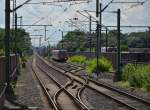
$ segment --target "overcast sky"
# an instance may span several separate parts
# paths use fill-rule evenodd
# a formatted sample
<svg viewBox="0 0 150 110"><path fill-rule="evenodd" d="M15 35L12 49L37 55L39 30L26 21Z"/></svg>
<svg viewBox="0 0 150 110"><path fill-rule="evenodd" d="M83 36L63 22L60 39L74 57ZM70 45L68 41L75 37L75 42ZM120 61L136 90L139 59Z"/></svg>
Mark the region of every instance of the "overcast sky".
<svg viewBox="0 0 150 110"><path fill-rule="evenodd" d="M40 4L40 5L27 4L22 7L19 9L17 11L18 16L23 16L23 24L52 24L52 26L47 28L47 37L48 37L51 44L56 44L61 38L61 32L58 30L68 31L76 29L80 29L86 31L88 31L88 22L78 22L81 21L88 21L90 20L75 11L79 10L83 15L90 16L83 10L95 11L95 7L96 5L95 0L89 0L91 1L87 3L81 2L75 2L55 3L47 5ZM133 4L112 4L105 10L108 11L116 11L119 7L121 10L121 25L150 25L150 0L113 0L116 1L140 1L145 3L143 5ZM112 14L108 13L104 12L106 13L103 13L103 17L102 21L104 25L116 25L116 14ZM44 27L23 27L31 34L37 35L39 34L44 35ZM5 5L5 0L0 0L0 27L4 27L5 19L4 13ZM32 1L28 3L46 2L49 1L51 2L59 0L32 0ZM112 0L101 0L103 7L109 2ZM73 20L74 23L75 21L76 27L71 26L67 21L71 22L69 20L69 19ZM17 2L17 6L27 0L16 0ZM36 39L35 41L31 40L34 45L38 45L38 41ZM90 12L88 13L94 17L95 17L95 12ZM129 31L132 29L121 29L125 31ZM147 29L136 29L136 30L143 31ZM93 27L92 25L93 30L95 30L95 26L93 22ZM47 42L43 42L43 46L47 44ZM74 21L73 18L78 18L78 20Z"/></svg>

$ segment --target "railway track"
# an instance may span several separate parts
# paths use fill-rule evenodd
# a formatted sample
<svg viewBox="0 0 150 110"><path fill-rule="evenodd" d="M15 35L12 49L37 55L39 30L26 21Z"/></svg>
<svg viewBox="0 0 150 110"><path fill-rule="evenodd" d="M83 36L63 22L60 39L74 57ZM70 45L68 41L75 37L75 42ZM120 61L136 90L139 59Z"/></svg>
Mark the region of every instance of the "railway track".
<svg viewBox="0 0 150 110"><path fill-rule="evenodd" d="M50 72L45 68L43 69L42 63L37 63L38 64L34 64L34 68L32 69L36 68L40 70L42 73L43 74L50 80L53 81L53 84L54 82L56 87L57 85L57 90L55 92L51 93L51 88L52 90L54 89L47 86L48 84L45 84L43 82L43 77L37 73L33 70L36 76L40 83L41 87L42 87L44 92L47 96L49 100L49 101L52 106L51 108L55 109L56 110L88 110L88 109L78 98L74 97L72 93L66 88L70 87L73 83L73 80L72 79L68 80L66 84L65 85L60 83L60 82L57 81L55 77L48 73ZM47 82L49 81L44 81ZM37 62L33 62L35 63ZM45 86L43 85L47 85Z"/></svg>
<svg viewBox="0 0 150 110"><path fill-rule="evenodd" d="M89 78L88 79L88 83L89 84L85 83L85 78L81 77L82 76L78 76L71 74L74 72L70 72L73 70L68 71L63 68L62 68L57 65L53 63L53 66L51 65L52 66L48 65L52 68L55 69L55 70L60 72L66 76L71 78L75 80L76 81L81 84L85 84L87 88L93 89L93 90L98 92L99 93L104 95L109 98L110 98L119 103L131 109L136 110L149 110L150 108L150 102L146 100L133 95L127 93L111 86L107 84L99 82L96 81ZM45 61L45 62L47 65L49 64ZM43 60L45 59L40 59Z"/></svg>

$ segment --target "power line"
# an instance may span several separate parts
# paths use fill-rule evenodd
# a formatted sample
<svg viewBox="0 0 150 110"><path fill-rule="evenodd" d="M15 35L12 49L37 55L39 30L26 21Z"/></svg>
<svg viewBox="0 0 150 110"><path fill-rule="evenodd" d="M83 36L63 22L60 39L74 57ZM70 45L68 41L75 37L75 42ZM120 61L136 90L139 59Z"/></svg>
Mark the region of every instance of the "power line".
<svg viewBox="0 0 150 110"><path fill-rule="evenodd" d="M56 0L58 1L45 2L32 2L27 4L42 4L53 3L57 3L66 2L70 2L83 1L90 1L88 0Z"/></svg>

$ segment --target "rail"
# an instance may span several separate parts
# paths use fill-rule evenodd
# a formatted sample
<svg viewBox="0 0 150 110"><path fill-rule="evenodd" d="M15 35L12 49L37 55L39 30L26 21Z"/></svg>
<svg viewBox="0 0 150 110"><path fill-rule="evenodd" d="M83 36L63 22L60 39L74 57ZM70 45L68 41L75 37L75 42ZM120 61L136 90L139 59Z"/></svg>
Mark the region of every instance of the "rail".
<svg viewBox="0 0 150 110"><path fill-rule="evenodd" d="M47 76L55 82L57 82L55 83L61 87L61 89L64 88L63 89L70 97L71 99L72 97L72 101L73 100L77 103L80 108L80 109L85 110L89 110L87 106L86 108L86 105L85 105L78 99L73 96L66 88L68 86L73 82L71 80L70 84L65 85L63 88L60 83L56 81L58 80L54 79L56 78L54 77L48 73L48 72L41 68L40 67L39 65L39 69L45 73L46 73ZM41 60L42 62L43 60L39 57ZM71 76L70 79L72 79ZM58 94L59 93L55 94L58 95ZM57 103L56 100L55 102ZM60 72L59 70L58 72ZM58 92L60 92L59 90ZM56 96L55 97L56 99ZM61 90L61 91L62 91L62 90Z"/></svg>
<svg viewBox="0 0 150 110"><path fill-rule="evenodd" d="M59 110L57 107L57 106L53 101L50 95L42 81L39 77L34 69L33 65L32 64L32 69L36 77L39 82L39 83L43 90L45 94L49 100L49 103L52 104L53 108L53 109L58 110Z"/></svg>
<svg viewBox="0 0 150 110"><path fill-rule="evenodd" d="M133 95L120 90L114 87L104 84L100 84L100 82L91 80L90 78L87 79L91 82L92 82L97 85L102 86L108 89L109 90L111 90L119 93L123 95L131 98L139 101L143 103L143 104L150 105L150 102L144 99ZM116 99L112 97L107 95L107 97L110 97L114 100L120 103L129 107L130 109L134 109L135 110L136 108L125 103L121 101L119 101ZM70 74L72 75L66 74L69 75L71 77L72 76L76 76L72 74ZM91 86L87 85L86 86L91 88L91 89L94 89L94 88L89 87ZM57 67L55 64L55 67L59 68L61 67ZM80 76L80 78L84 79L84 78ZM80 82L79 80L74 78L74 80L78 80ZM62 67L61 69L65 71ZM96 91L99 92L100 94L100 91ZM72 73L71 70L70 73ZM58 69L57 70L58 72ZM63 73L64 75L64 72Z"/></svg>

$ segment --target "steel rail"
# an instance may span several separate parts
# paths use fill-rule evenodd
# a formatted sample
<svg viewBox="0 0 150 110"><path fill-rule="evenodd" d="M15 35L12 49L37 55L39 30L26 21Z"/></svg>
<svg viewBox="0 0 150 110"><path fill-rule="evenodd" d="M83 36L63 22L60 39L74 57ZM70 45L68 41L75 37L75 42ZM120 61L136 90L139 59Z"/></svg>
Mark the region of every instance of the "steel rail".
<svg viewBox="0 0 150 110"><path fill-rule="evenodd" d="M86 87L95 91L111 99L112 99L118 103L123 105L133 110L138 110L136 108L130 105L125 103L122 101L118 100L110 95L108 95L100 91L99 91L96 89L92 87L87 84L85 84ZM74 78L74 80L81 84L83 84L83 82L79 80ZM77 77L79 77L83 80L84 80L86 79L80 76ZM70 76L66 74L65 73L66 76L70 77L72 76ZM82 91L80 90L81 93L83 90L82 88ZM89 81L89 79L86 80ZM53 69L55 69L54 67ZM61 69L63 69L62 67ZM72 73L71 71L70 73ZM64 74L63 72L62 74ZM80 92L79 94L81 94ZM80 98L79 100L81 100ZM55 64L55 66L56 66L56 65ZM59 67L58 66L58 68L59 68ZM59 70L58 69L58 71L59 71ZM65 71L65 70L64 69L64 71Z"/></svg>
<svg viewBox="0 0 150 110"><path fill-rule="evenodd" d="M52 104L52 105L55 110L59 110L57 107L57 106L52 99L50 95L42 81L39 77L34 69L33 64L32 66L32 70L34 74L39 82L40 86L41 86L45 94L49 100L49 103Z"/></svg>
<svg viewBox="0 0 150 110"><path fill-rule="evenodd" d="M52 80L58 85L59 85L59 87L63 88L63 89L67 95L69 95L72 100L74 100L74 103L75 101L77 105L83 110L89 110L87 106L86 108L86 105L85 105L79 100L70 93L66 88L66 87L70 85L68 84L67 84L63 87L56 79L56 78L51 75L46 71L44 70L38 65L39 69L42 71ZM70 79L72 79L71 76ZM39 56L39 58L40 58L40 57ZM41 58L41 60L42 60L42 59ZM69 78L69 77L68 76L68 78ZM72 82L72 81L71 80L71 82ZM55 95L55 97L56 97L56 96ZM55 100L55 102L56 102L56 101Z"/></svg>
<svg viewBox="0 0 150 110"><path fill-rule="evenodd" d="M132 98L141 102L145 104L150 105L150 102L144 99L133 95L125 92L116 88L112 87L112 86L101 83L97 81L91 80L93 79L88 78L88 80L97 85L102 86L108 89L119 93L128 97ZM119 102L121 103L125 105L126 105L132 109L137 109L134 107L129 105L124 103L125 102ZM119 101L110 96L107 96L111 98L112 98L117 101ZM80 76L81 79L85 79L84 78ZM92 89L88 84L87 87L90 87ZM63 68L61 68L62 69L63 71ZM69 72L71 73L73 72ZM76 78L75 80L77 80ZM56 65L55 64L55 66L56 66ZM59 68L59 67L58 66L58 68ZM65 71L66 70L64 70L64 71ZM76 75L74 75L74 76L75 76ZM79 76L78 75L78 77L79 77ZM79 80L79 82L80 82L80 81ZM81 81L81 83L82 83L82 82ZM93 87L93 89L94 89L94 88ZM105 93L105 95L106 95L106 94ZM72 75L73 75L73 74L72 74Z"/></svg>
<svg viewBox="0 0 150 110"><path fill-rule="evenodd" d="M114 100L115 101L123 105L125 105L127 107L131 109L136 110L136 108L134 108L134 107L129 105L129 104L127 104L122 101L118 100L110 96L111 96L103 93L104 93L97 90L96 89L88 85L86 83L83 82L87 79L82 78L82 80L84 80L84 81L79 80L72 77L77 82L81 84L85 84L86 85L86 87L90 88L91 89L97 91L98 93L102 94ZM38 56L42 60L45 62L45 64L47 64L47 65L51 68L53 68L55 70L59 72L60 72L66 76L68 77L71 77L70 75L66 74L66 71L64 69L62 69L64 72L61 71L49 65L48 64L42 57ZM55 65L55 67L60 68ZM70 72L71 74L72 72ZM68 72L68 71L67 72ZM88 80L87 80L88 81ZM81 91L80 91L81 92ZM81 93L80 94L81 94ZM80 100L80 99L79 99Z"/></svg>
<svg viewBox="0 0 150 110"><path fill-rule="evenodd" d="M116 92L118 92L123 95L125 95L129 97L140 101L145 104L150 105L150 101L144 99L136 96L128 93L116 88L111 86L108 84L101 81L96 81L90 78L88 78L89 81L99 86L102 86L108 89L110 89ZM84 79L82 76L78 75L78 77L81 77L79 78ZM82 67L80 66L79 66L80 68ZM73 66L74 66L74 65L73 64ZM75 66L76 66L76 65L75 64ZM72 73L72 72L71 71L71 73ZM87 84L87 86L88 86L88 85ZM90 86L89 85L89 87L90 87Z"/></svg>
<svg viewBox="0 0 150 110"><path fill-rule="evenodd" d="M61 92L63 92L63 88L60 89L55 93L53 98L54 102L58 107L60 110L63 110L61 106L57 101L57 99Z"/></svg>
<svg viewBox="0 0 150 110"><path fill-rule="evenodd" d="M53 98L54 102L57 106L58 109L61 110L62 110L62 108L61 106L57 101L58 96L61 94L62 91L63 93L64 89L66 93L67 92L64 88L72 84L73 82L72 78L71 81L68 83L63 87L55 78L56 77L54 77L50 75L45 71L37 64L36 64L39 69L48 76L51 80L55 82L55 83L60 89L54 94ZM72 97L71 98L72 100ZM74 100L74 99L73 98L73 100Z"/></svg>
<svg viewBox="0 0 150 110"><path fill-rule="evenodd" d="M123 91L111 86L110 85L106 83L104 85L104 82L100 81L96 81L90 78L88 78L88 80L98 85L106 87L109 89L111 89L117 92L120 91L120 93L121 93L128 96L130 95L132 97L138 100L143 102L144 103L148 103L146 104L150 105L150 101L144 99L136 96ZM78 77L83 78L81 79L85 79L83 77L78 75ZM71 64L71 65L76 67L77 65ZM81 66L78 66L79 67L85 69Z"/></svg>

